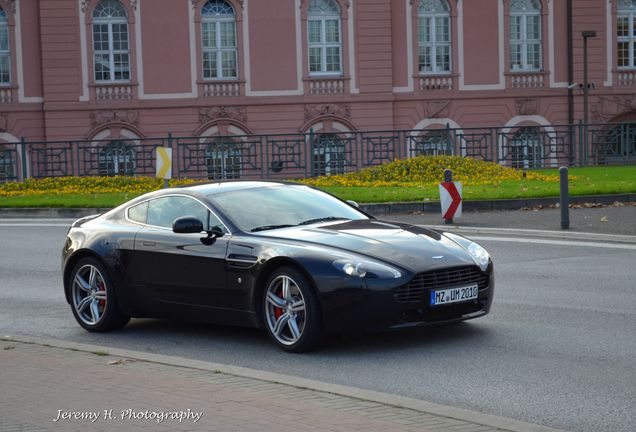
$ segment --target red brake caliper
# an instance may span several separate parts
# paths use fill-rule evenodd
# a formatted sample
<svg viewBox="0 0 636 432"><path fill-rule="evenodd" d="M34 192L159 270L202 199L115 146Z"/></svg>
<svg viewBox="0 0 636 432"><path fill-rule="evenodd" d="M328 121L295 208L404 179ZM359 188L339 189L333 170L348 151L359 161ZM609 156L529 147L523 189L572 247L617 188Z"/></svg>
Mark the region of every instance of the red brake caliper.
<svg viewBox="0 0 636 432"><path fill-rule="evenodd" d="M282 316L284 312L282 308L275 307L274 310L274 315L276 320L277 320ZM282 293L282 287L281 290L276 294L280 297L278 298L283 298Z"/></svg>
<svg viewBox="0 0 636 432"><path fill-rule="evenodd" d="M102 282L98 282L97 287L98 287L98 291L102 292L105 291L104 283ZM99 300L99 305L103 308L105 305L105 300Z"/></svg>

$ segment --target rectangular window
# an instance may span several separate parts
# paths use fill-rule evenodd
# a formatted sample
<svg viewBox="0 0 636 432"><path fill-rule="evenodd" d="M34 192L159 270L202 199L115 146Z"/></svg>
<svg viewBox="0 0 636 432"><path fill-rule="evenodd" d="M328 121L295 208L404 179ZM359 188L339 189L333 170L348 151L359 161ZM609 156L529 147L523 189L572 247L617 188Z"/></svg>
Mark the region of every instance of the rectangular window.
<svg viewBox="0 0 636 432"><path fill-rule="evenodd" d="M218 19L211 21L204 21L201 23L202 41L202 52L203 74L203 79L234 79L238 77L237 56L236 24L234 20Z"/></svg>
<svg viewBox="0 0 636 432"><path fill-rule="evenodd" d="M202 45L204 49L209 48L216 48L216 23L212 22L203 22L202 25Z"/></svg>
<svg viewBox="0 0 636 432"><path fill-rule="evenodd" d="M203 74L204 78L217 78L217 71L216 52L203 52Z"/></svg>
<svg viewBox="0 0 636 432"><path fill-rule="evenodd" d="M511 71L540 71L542 66L541 58L542 54L541 43L541 15L534 15L525 14L523 15L511 15L509 27L510 47L510 67Z"/></svg>
<svg viewBox="0 0 636 432"><path fill-rule="evenodd" d="M340 42L339 25L337 20L325 20L325 42L329 44L338 43Z"/></svg>
<svg viewBox="0 0 636 432"><path fill-rule="evenodd" d="M320 43L321 41L321 25L320 21L310 20L308 23L308 39L309 43Z"/></svg>
<svg viewBox="0 0 636 432"><path fill-rule="evenodd" d="M340 20L331 18L322 18L308 20L308 48L309 72L317 74L322 73L337 74L342 72L341 61L341 43Z"/></svg>
<svg viewBox="0 0 636 432"><path fill-rule="evenodd" d="M0 84L10 84L11 80L10 65L10 51L9 46L8 27L6 22L3 22L0 26Z"/></svg>
<svg viewBox="0 0 636 432"><path fill-rule="evenodd" d="M235 28L235 22L221 22L220 40L220 47L225 48L232 48L236 47Z"/></svg>
<svg viewBox="0 0 636 432"><path fill-rule="evenodd" d="M128 33L128 23L112 23L97 23L93 24L94 77L96 82L110 81L128 81L131 79L130 72L130 59Z"/></svg>
<svg viewBox="0 0 636 432"><path fill-rule="evenodd" d="M617 66L620 68L636 68L636 29L635 31L636 22L633 11L626 14L617 16Z"/></svg>

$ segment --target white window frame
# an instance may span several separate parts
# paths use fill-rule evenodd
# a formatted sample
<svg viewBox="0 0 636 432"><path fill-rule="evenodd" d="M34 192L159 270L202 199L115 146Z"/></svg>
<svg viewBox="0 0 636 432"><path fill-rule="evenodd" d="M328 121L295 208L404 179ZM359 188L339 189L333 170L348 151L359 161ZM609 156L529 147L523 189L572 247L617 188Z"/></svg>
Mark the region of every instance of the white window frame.
<svg viewBox="0 0 636 432"><path fill-rule="evenodd" d="M210 180L237 180L242 178L243 156L240 144L227 137L214 137L207 145L205 151L205 155L207 178Z"/></svg>
<svg viewBox="0 0 636 432"><path fill-rule="evenodd" d="M636 60L634 50L636 47L636 31L635 33L634 28L636 13L636 1L632 0L620 0L618 3L616 31L617 39L617 68L622 70L631 69L636 69ZM618 65L621 58L619 47L621 43L627 43L628 54L627 61L628 65ZM627 24L628 36L622 36L618 34L619 29L618 24L619 20L627 18ZM630 5L625 5L626 1L630 3Z"/></svg>
<svg viewBox="0 0 636 432"><path fill-rule="evenodd" d="M346 143L335 133L321 133L314 144L313 149L311 173L312 176L327 176L345 174L347 165L347 154ZM336 164L332 166L332 160L335 160Z"/></svg>
<svg viewBox="0 0 636 432"><path fill-rule="evenodd" d="M98 83L119 82L130 82L132 77L131 64L131 49L130 30L128 20L128 14L124 6L119 4L125 13L127 17L93 17L92 24L93 50L93 75L94 81ZM108 50L95 50L95 30L97 25L107 25L108 37ZM113 25L125 25L127 45L128 49L124 50L121 49L117 50L114 49ZM109 59L109 79L97 79L97 56L107 54ZM128 72L128 79L115 79L115 55L126 55L128 59L128 64L127 69L122 69L121 73Z"/></svg>
<svg viewBox="0 0 636 432"><path fill-rule="evenodd" d="M446 0L439 0L439 3L444 3L446 11L426 12L423 8L424 1L422 0L418 9L418 70L420 75L450 74L452 71L452 34L451 23L450 6ZM439 18L446 20L448 31L448 41L437 42L437 22ZM438 68L437 55L438 48L448 47L448 69ZM421 59L422 55L422 48L431 47L430 56L428 60L432 68L430 71L421 71L422 65ZM429 42L423 42L420 37L423 31L421 24L422 19L428 20L429 36Z"/></svg>
<svg viewBox="0 0 636 432"><path fill-rule="evenodd" d="M0 32L6 34L7 45L6 50L0 48L0 61L7 58L7 66L8 70L6 72L8 76L8 80L0 80L0 86L10 86L12 81L11 64L10 38L8 18L5 11L0 7Z"/></svg>
<svg viewBox="0 0 636 432"><path fill-rule="evenodd" d="M137 153L131 143L126 140L112 140L103 147L99 149L98 158L98 174L101 176L135 176L137 169Z"/></svg>
<svg viewBox="0 0 636 432"><path fill-rule="evenodd" d="M517 10L513 9L514 1L511 2L509 29L508 31L510 48L509 60L510 64L510 70L513 72L538 72L542 70L543 66L542 27L542 14L541 5L539 0L520 0L539 7L523 10ZM538 17L538 27L539 39L528 39L527 29L528 27L528 19L531 17ZM539 54L539 63L538 67L534 67L528 56L528 45L537 45ZM512 20L516 18L520 18L519 30L521 35L521 39L512 39L511 31L512 27ZM513 46L518 46L521 54L521 64L519 68L514 68L519 63L514 63L512 58Z"/></svg>
<svg viewBox="0 0 636 432"><path fill-rule="evenodd" d="M536 169L543 168L544 164L543 155L543 137L535 130L531 128L522 128L515 132L510 140L509 152L511 160L511 168Z"/></svg>
<svg viewBox="0 0 636 432"><path fill-rule="evenodd" d="M447 150L450 150L450 155L455 156L455 149L453 144L450 140L450 132L446 129L431 129L417 136L410 137L411 144L410 153L410 157L425 156L431 156L448 155Z"/></svg>
<svg viewBox="0 0 636 432"><path fill-rule="evenodd" d="M308 71L310 76L341 76L343 73L343 68L342 19L338 5L334 1L333 4L339 9L329 12L315 13L310 11L308 14L307 27L307 61ZM327 52L328 48L338 48L338 71L327 71ZM337 21L338 29L338 42L326 42L326 25L327 21ZM311 58L310 53L312 49L320 49L320 71L311 71ZM319 22L320 28L320 42L311 42L310 37L311 22Z"/></svg>
<svg viewBox="0 0 636 432"><path fill-rule="evenodd" d="M232 6L226 1L221 2L209 1L204 6L210 3L223 3L232 10L233 15L203 15L202 9L201 22L201 47L202 75L203 79L212 81L219 80L238 80L239 76L237 27L236 18L236 12ZM222 23L233 23L234 33L234 47L223 47L221 33ZM234 55L235 75L231 76L224 75L223 66L223 53L232 52ZM213 23L215 28L215 47L205 47L204 42L204 26ZM216 60L216 77L206 77L205 62L205 57L206 53L212 53Z"/></svg>

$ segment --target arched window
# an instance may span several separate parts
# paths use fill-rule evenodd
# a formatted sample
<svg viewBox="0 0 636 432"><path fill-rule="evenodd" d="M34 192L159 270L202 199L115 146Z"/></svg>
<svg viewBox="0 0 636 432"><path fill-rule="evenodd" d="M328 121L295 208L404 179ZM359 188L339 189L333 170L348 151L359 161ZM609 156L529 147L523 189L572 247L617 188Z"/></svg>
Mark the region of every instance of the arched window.
<svg viewBox="0 0 636 432"><path fill-rule="evenodd" d="M617 64L619 68L636 68L636 61L634 53L636 38L636 33L634 27L636 24L634 19L636 12L636 0L619 0L618 4L617 25Z"/></svg>
<svg viewBox="0 0 636 432"><path fill-rule="evenodd" d="M9 36L8 19L4 10L0 7L0 84L11 84L11 71Z"/></svg>
<svg viewBox="0 0 636 432"><path fill-rule="evenodd" d="M541 6L538 0L511 0L509 33L510 35L510 67L511 71L537 71L541 70L542 64L541 59L542 55L541 42Z"/></svg>
<svg viewBox="0 0 636 432"><path fill-rule="evenodd" d="M342 44L341 13L340 8L334 0L311 0L308 9L308 49L309 71L310 75L327 75L342 74Z"/></svg>
<svg viewBox="0 0 636 432"><path fill-rule="evenodd" d="M203 79L238 79L237 55L236 18L235 12L231 5L224 1L209 1L202 7L201 14L202 53Z"/></svg>
<svg viewBox="0 0 636 432"><path fill-rule="evenodd" d="M131 80L130 67L130 49L128 27L128 16L126 10L118 0L102 0L93 11L93 43L94 65L94 78L96 82L104 82L127 81Z"/></svg>
<svg viewBox="0 0 636 432"><path fill-rule="evenodd" d="M99 165L98 174L101 176L116 176L114 175L129 176L134 175L136 170L136 155L131 145L125 141L111 141L99 152Z"/></svg>
<svg viewBox="0 0 636 432"><path fill-rule="evenodd" d="M337 135L332 133L325 133L317 135L312 143L312 170L311 172L313 176L320 176L341 174L345 173L346 161L346 155L347 151L345 142Z"/></svg>
<svg viewBox="0 0 636 432"><path fill-rule="evenodd" d="M418 9L418 47L419 69L419 73L447 73L451 71L451 44L450 21L450 9L446 0L421 0Z"/></svg>
<svg viewBox="0 0 636 432"><path fill-rule="evenodd" d="M207 178L211 180L228 180L241 179L242 155L240 146L232 139L227 137L214 137L210 143L206 146L205 154L207 173Z"/></svg>
<svg viewBox="0 0 636 432"><path fill-rule="evenodd" d="M543 140L536 127L525 127L519 129L512 137L509 141L509 155L511 159L511 166L514 168L526 168L524 169L541 168L543 165Z"/></svg>
<svg viewBox="0 0 636 432"><path fill-rule="evenodd" d="M421 135L411 138L411 148L410 150L411 156L419 156L423 155L427 156L448 155L454 155L454 146L451 140L449 132L447 129L429 131Z"/></svg>

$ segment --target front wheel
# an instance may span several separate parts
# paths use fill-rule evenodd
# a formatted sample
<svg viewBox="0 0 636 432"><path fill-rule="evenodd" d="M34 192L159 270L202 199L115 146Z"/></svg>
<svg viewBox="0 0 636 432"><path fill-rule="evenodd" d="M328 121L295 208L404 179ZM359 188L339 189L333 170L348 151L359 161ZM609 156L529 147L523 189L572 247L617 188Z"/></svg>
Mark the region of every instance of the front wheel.
<svg viewBox="0 0 636 432"><path fill-rule="evenodd" d="M268 279L263 299L265 326L271 338L279 347L288 352L305 352L316 348L322 339L322 321L317 297L314 291L303 275L294 268L284 267L274 272Z"/></svg>
<svg viewBox="0 0 636 432"><path fill-rule="evenodd" d="M94 258L82 258L75 266L70 277L71 308L74 315L79 324L88 331L99 332L113 330L123 327L129 321L130 317L124 314L118 306L114 287L111 279L102 263Z"/></svg>

